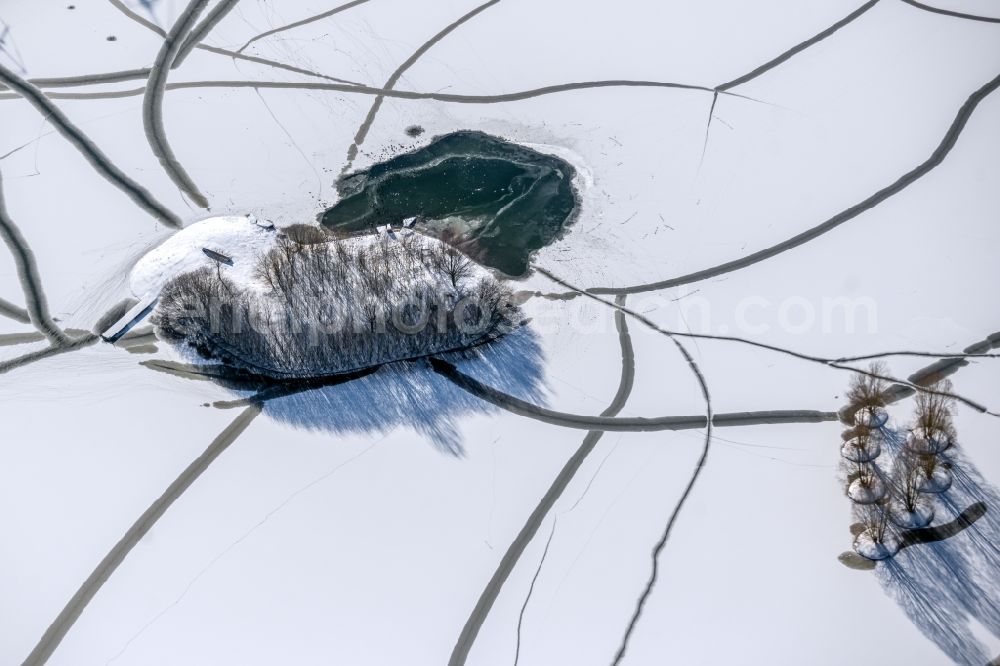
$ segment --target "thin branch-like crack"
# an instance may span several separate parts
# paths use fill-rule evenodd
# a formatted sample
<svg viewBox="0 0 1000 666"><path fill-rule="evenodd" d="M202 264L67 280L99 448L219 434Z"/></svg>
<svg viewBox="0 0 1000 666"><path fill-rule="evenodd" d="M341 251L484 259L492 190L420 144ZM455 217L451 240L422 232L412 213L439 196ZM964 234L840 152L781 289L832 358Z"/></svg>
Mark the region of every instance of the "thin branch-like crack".
<svg viewBox="0 0 1000 666"><path fill-rule="evenodd" d="M312 162L286 127L279 119L258 88L253 90L271 117L288 139L291 144L303 159L312 171L317 182L317 200L322 200L323 192L323 180L318 170L313 162Z"/></svg>
<svg viewBox="0 0 1000 666"><path fill-rule="evenodd" d="M236 60L246 61L301 74L351 84L355 82L326 75L313 71L292 66L280 62L259 57L242 54L222 48L199 43L195 48L216 54L230 57ZM163 38L167 33L162 28L131 10L119 0L108 0L115 8L127 17Z"/></svg>
<svg viewBox="0 0 1000 666"><path fill-rule="evenodd" d="M346 466L364 456L376 447L387 436L383 436L380 440L374 441L362 451L337 464L331 469L290 494L279 504L269 511L257 522L210 560L187 584L178 596L167 606L149 620L134 634L125 642L118 652L109 659L106 664L114 662L126 652L130 645L173 608L178 606L200 579L219 562L283 509L301 495L329 478Z"/></svg>
<svg viewBox="0 0 1000 666"><path fill-rule="evenodd" d="M521 649L521 639L524 616L549 551L558 520L557 516L553 521L552 527L535 571L519 613L516 631L516 637L514 666L518 666Z"/></svg>
<svg viewBox="0 0 1000 666"><path fill-rule="evenodd" d="M990 348L989 341L984 341L971 346L962 352L945 351L941 352L913 350L899 350L869 353L861 355L827 358L809 355L787 348L779 347L754 340L733 336L671 331L677 335L698 339L735 342L755 346L772 351L787 353L802 359L827 363L850 363L894 357L934 358L944 360L990 359L1000 358L1000 353L969 350L985 344L984 350ZM544 298L555 301L568 301L580 297L590 296L592 292L578 288L578 290L554 293L533 292L533 296ZM561 284L560 280L545 269L535 267L538 272ZM1000 337L999 331L995 336Z"/></svg>
<svg viewBox="0 0 1000 666"><path fill-rule="evenodd" d="M129 18L150 30L158 34L162 37L166 36L166 31L156 24L128 8L121 0L108 0L114 7Z"/></svg>
<svg viewBox="0 0 1000 666"><path fill-rule="evenodd" d="M666 289L704 280L748 267L809 242L838 227L902 191L935 169L951 151L976 108L986 97L1000 86L1000 76L997 76L969 96L958 112L940 143L926 160L863 201L833 216L825 222L770 247L722 264L667 280L629 287L596 287L586 290L594 294L635 294Z"/></svg>
<svg viewBox="0 0 1000 666"><path fill-rule="evenodd" d="M909 351L894 351L877 353L833 359L836 362L857 362L897 356L937 358L944 359L994 358L1000 358L1000 354L992 353L958 353L944 352L940 353L908 350Z"/></svg>
<svg viewBox="0 0 1000 666"><path fill-rule="evenodd" d="M259 34L253 37L235 51L241 53L252 44L259 40L275 34L299 27L324 19L354 7L368 2L370 0L355 0L316 15L282 26L267 31Z"/></svg>
<svg viewBox="0 0 1000 666"><path fill-rule="evenodd" d="M745 268L804 244L821 236L899 193L940 165L953 148L971 116L980 103L1000 86L1000 76L997 76L970 95L958 112L944 136L933 152L924 162L859 203L839 213L820 224L773 246L716 266L673 278L646 284L620 288L608 287L597 287L586 290L594 294L633 294L660 290L693 283Z"/></svg>
<svg viewBox="0 0 1000 666"><path fill-rule="evenodd" d="M24 61L11 35L11 27L0 18L0 54L6 55L19 69L23 73L27 71ZM9 42L10 48L6 48Z"/></svg>
<svg viewBox="0 0 1000 666"><path fill-rule="evenodd" d="M69 339L53 320L48 310L47 300L42 286L34 254L17 226L6 211L2 173L0 173L0 237L8 247L14 260L26 302L27 310L31 323L54 345L63 345L69 342Z"/></svg>
<svg viewBox="0 0 1000 666"><path fill-rule="evenodd" d="M707 119L703 145L698 169L699 173L702 167L707 151L713 115L715 110L719 94L719 90L714 90Z"/></svg>
<svg viewBox="0 0 1000 666"><path fill-rule="evenodd" d="M179 189L186 193L199 208L209 208L208 202L175 156L166 136L163 119L162 107L163 93L170 67L181 47L183 39L193 26L209 0L191 0L166 36L150 72L143 100L142 115L144 129L150 147L169 177Z"/></svg>
<svg viewBox="0 0 1000 666"><path fill-rule="evenodd" d="M499 3L501 0L489 0L447 26L422 45L393 72L382 88L391 90L407 70L411 67L431 48L456 29L487 9ZM348 170L356 157L359 148L364 142L372 126L384 100L385 95L379 94L375 99L365 119L357 131L353 142L348 151L346 163L343 172Z"/></svg>
<svg viewBox="0 0 1000 666"><path fill-rule="evenodd" d="M707 384L701 371L688 351L679 341L670 337L687 361L697 379L705 402L708 425L706 431L703 449L690 479L675 507L660 538L654 546L651 553L651 574L637 602L613 662L613 666L618 666L624 657L630 640L641 617L646 604L658 580L659 566L659 558L669 538L670 534L706 463L711 446L713 417L711 396Z"/></svg>
<svg viewBox="0 0 1000 666"><path fill-rule="evenodd" d="M172 505L240 435L261 411L259 406L250 406L239 415L211 443L205 451L187 467L135 522L101 561L45 632L21 666L40 666L48 660L85 608L130 552Z"/></svg>
<svg viewBox="0 0 1000 666"><path fill-rule="evenodd" d="M199 44L197 48L219 55L227 56L237 60L245 61L295 73L350 85L362 85L359 83L351 80L324 74L311 70L256 56L252 56L244 54L237 54L231 51L217 47L204 44Z"/></svg>
<svg viewBox="0 0 1000 666"><path fill-rule="evenodd" d="M574 454L565 464L502 557L493 575L481 593L456 642L449 660L449 666L464 666L473 645L504 584L541 526L544 520L603 436L603 431L590 431ZM634 351L626 319L622 313L615 313L615 320L621 352L621 374L618 390L602 416L609 417L617 415L624 406L633 388L635 367ZM617 301L623 304L626 297L622 296Z"/></svg>
<svg viewBox="0 0 1000 666"><path fill-rule="evenodd" d="M924 393L949 397L982 413L994 416L1000 416L982 405L960 395L944 391L940 391L908 381L892 377L874 374L867 370L844 365L838 360L815 356L753 340L732 336L715 335L676 331L665 329L643 315L624 306L600 298L593 290L586 291L573 285L562 278L543 268L535 267L538 272L564 287L576 291L582 295L614 309L622 311L639 321L652 330L669 337L674 336L695 339L704 339L739 343L787 355L799 359L817 363L845 371L878 378Z"/></svg>
<svg viewBox="0 0 1000 666"><path fill-rule="evenodd" d="M49 100L33 85L0 64L0 81L16 92L44 116L63 137L67 139L104 178L124 192L134 202L166 226L179 229L182 225L177 216L153 198L151 194L122 171L76 126Z"/></svg>
<svg viewBox="0 0 1000 666"><path fill-rule="evenodd" d="M742 84L754 79L782 64L796 55L832 35L861 16L876 5L879 0L871 0L850 14L823 31L789 49L766 63L743 75L725 83L716 86L716 90L723 91Z"/></svg>

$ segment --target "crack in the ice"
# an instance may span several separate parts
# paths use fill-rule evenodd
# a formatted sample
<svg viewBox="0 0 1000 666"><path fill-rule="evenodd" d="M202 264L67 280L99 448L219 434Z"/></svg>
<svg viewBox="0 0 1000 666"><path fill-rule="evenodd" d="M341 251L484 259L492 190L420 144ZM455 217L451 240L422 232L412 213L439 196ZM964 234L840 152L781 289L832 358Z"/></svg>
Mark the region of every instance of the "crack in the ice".
<svg viewBox="0 0 1000 666"><path fill-rule="evenodd" d="M268 30L253 37L236 50L235 53L240 54L253 43L259 40L278 33L306 25L329 17L354 7L368 2L370 0L355 0L326 11L289 24Z"/></svg>
<svg viewBox="0 0 1000 666"><path fill-rule="evenodd" d="M480 95L411 91L349 83L290 82L243 80L212 80L168 83L165 87L166 91L202 88L251 88L330 91L411 100L427 100L465 104L492 104L527 100L551 94L602 88L660 88L707 92L713 92L711 88L698 85L670 82L631 80L614 80L575 82L551 85L523 91ZM52 92L46 94L53 99L65 99L86 100L127 98L144 94L146 87L90 93L84 92ZM718 94L758 102L753 98L729 92L722 92ZM0 94L0 100L15 99L17 96Z"/></svg>
<svg viewBox="0 0 1000 666"><path fill-rule="evenodd" d="M923 393L946 396L954 399L980 412L991 416L1000 417L997 413L978 403L958 394L937 390L909 381L902 380L894 377L878 375L867 370L846 365L836 359L824 358L757 341L734 336L703 334L669 330L662 327L643 315L626 307L602 299L593 292L576 287L562 278L543 268L536 267L537 271L560 285L611 308L622 311L636 319L651 329L664 335L739 343L787 355L802 360L818 363L832 368L878 378Z"/></svg>
<svg viewBox="0 0 1000 666"><path fill-rule="evenodd" d="M168 176L180 190L187 194L198 207L208 209L209 202L177 159L167 139L164 125L162 108L164 89L171 66L182 45L182 41L194 25L209 0L191 0L167 34L151 68L143 99L142 112L143 127L150 147Z"/></svg>
<svg viewBox="0 0 1000 666"><path fill-rule="evenodd" d="M21 323L30 323L30 319L27 310L0 297L0 314L8 318Z"/></svg>
<svg viewBox="0 0 1000 666"><path fill-rule="evenodd" d="M667 430L705 429L710 420L704 415L665 416L655 417L614 417L582 415L556 411L533 404L487 385L461 372L451 363L432 357L429 361L432 369L461 389L510 413L557 426L574 429L614 432L657 432ZM762 424L801 423L811 423L838 420L838 414L834 411L800 410L764 410L716 414L710 421L716 426L738 426Z"/></svg>
<svg viewBox="0 0 1000 666"><path fill-rule="evenodd" d="M240 435L261 411L260 406L251 406L236 417L211 443L204 452L182 471L161 496L155 500L105 556L48 628L21 666L42 666L50 657L89 603L130 552L172 505Z"/></svg>
<svg viewBox="0 0 1000 666"><path fill-rule="evenodd" d="M982 16L959 12L935 7L918 2L915 0L901 0L902 2L915 8L937 14L974 21L992 23L1000 23L1000 18Z"/></svg>
<svg viewBox="0 0 1000 666"><path fill-rule="evenodd" d="M34 254L17 226L6 211L2 173L0 173L0 237L9 249L14 260L24 295L30 322L54 345L64 345L70 340L54 321L49 313L47 299L43 289Z"/></svg>
<svg viewBox="0 0 1000 666"><path fill-rule="evenodd" d="M81 349L97 342L101 338L91 334L72 340L66 344L54 345L38 351L28 353L18 357L0 362L0 375L44 359Z"/></svg>
<svg viewBox="0 0 1000 666"><path fill-rule="evenodd" d="M703 449L690 479L674 509L660 538L653 548L651 554L652 569L646 585L637 602L612 664L618 666L624 657L630 640L640 620L646 604L658 580L659 566L659 557L667 543L671 532L706 463L711 446L714 417L711 397L708 385L701 370L684 345L673 336L668 336L677 347L688 363L700 387L705 404L707 425Z"/></svg>
<svg viewBox="0 0 1000 666"><path fill-rule="evenodd" d="M525 613L532 596L534 589L548 554L558 521L558 516L553 521L551 530L538 563L519 613L516 629L516 636L514 666L518 666L521 648L522 627Z"/></svg>
<svg viewBox="0 0 1000 666"><path fill-rule="evenodd" d="M997 416L972 400L920 386L920 372L932 377L956 370L970 358L998 357L988 353L938 354L927 352L888 352L884 354L824 359L741 338L667 331L625 306L625 295L675 286L736 270L803 244L862 213L902 190L941 163L953 146L978 103L1000 84L999 76L968 98L942 142L928 160L873 196L822 224L783 243L714 268L662 282L619 289L599 288L581 291L539 268L550 279L614 308L623 352L622 378L615 399L599 418L567 414L535 406L478 382L443 360L429 359L432 368L463 389L508 411L565 427L590 429L580 448L565 466L508 550L462 631L449 665L464 664L475 638L505 581L551 509L606 430L663 430L670 426L706 428L704 448L691 477L651 555L653 570L636 606L613 663L619 664L658 577L659 557L682 508L703 469L712 440L712 426L827 421L837 413L800 410L714 414L708 386L697 364L677 337L702 338L740 342L847 371L875 376L894 382L897 392L918 390L950 396L982 412ZM500 1L490 0L443 29L401 65L382 88L352 85L238 81L166 83L168 67L177 67L194 48L334 81L343 80L241 53L254 41L326 17L367 1L356 0L313 17L257 35L235 52L199 43L239 0L222 0L199 25L193 25L208 0L193 0L169 33L129 10L120 0L109 0L119 11L166 38L154 68L74 77L34 79L34 86L0 66L0 80L52 120L55 126L102 175L167 226L181 226L178 219L114 166L35 86L62 87L149 78L149 85L136 90L95 93L49 93L49 98L101 99L145 94L143 115L151 145L173 181L201 206L208 203L173 156L163 131L160 104L165 90L206 87L234 87L329 90L375 95L376 99L356 135L344 170L353 162L386 97L486 104L521 100L559 92L607 87L650 87L687 89L714 93L702 153L706 153L714 108L720 94L742 97L725 91L758 77L843 28L875 6L879 0L872 0L834 25L748 73L714 88L681 84L643 81L605 81L563 84L502 95L462 95L395 91L399 79L427 50L464 22ZM706 406L705 416L644 418L616 418L633 386L634 362L625 318L627 314L671 339L682 353L699 382ZM136 543L218 455L246 428L268 400L288 393L288 386L231 404L248 407L134 524L68 603L24 663L36 666L45 662L88 603ZM93 344L99 337L91 334L75 340L53 339L54 332L63 335L48 314L36 269L31 275L21 272L29 309L25 310L0 298L0 314L25 323L34 322L53 342L52 347L0 364L0 373L49 356ZM841 364L892 355L925 356L942 359L904 381ZM555 521L518 618L516 664L524 614L555 532ZM30 257L30 251L5 222L0 191L0 226L15 256ZM902 2L933 13L999 24L995 19L938 9L910 0ZM616 302L612 304L593 294L615 294Z"/></svg>
<svg viewBox="0 0 1000 666"><path fill-rule="evenodd" d="M427 52L435 45L456 29L487 9L499 3L501 0L489 0L459 18L441 30L412 53L392 74L386 82L383 88L391 90L407 70L411 67ZM385 98L384 94L378 94L375 99L366 117L359 128L352 144L349 148L346 161L341 173L347 173L357 155L359 147L363 144L373 124Z"/></svg>
<svg viewBox="0 0 1000 666"><path fill-rule="evenodd" d="M596 287L588 289L588 293L613 295L650 292L693 283L745 268L804 244L821 236L883 202L905 189L941 164L954 146L976 108L986 97L1000 86L1000 74L970 95L958 112L938 146L926 160L913 169L859 203L835 215L824 222L775 245L740 258L678 277L646 284L627 287Z"/></svg>
<svg viewBox="0 0 1000 666"><path fill-rule="evenodd" d="M136 204L166 226L173 228L179 228L183 225L178 217L155 199L150 193L121 170L57 107L48 100L42 92L19 76L0 64L0 80L24 99L50 122L56 130L74 146L83 156L104 178L124 192Z"/></svg>
<svg viewBox="0 0 1000 666"><path fill-rule="evenodd" d="M203 21L193 27L178 49L170 67L174 69L179 67L190 53L233 8L238 4L239 0L221 0L214 8L210 10Z"/></svg>
<svg viewBox="0 0 1000 666"><path fill-rule="evenodd" d="M72 87L86 85L92 85L121 82L149 78L150 68L139 68L135 69L84 75L56 77L28 78L27 82L39 88L49 88ZM7 86L0 86L0 90L7 90Z"/></svg>
<svg viewBox="0 0 1000 666"><path fill-rule="evenodd" d="M209 561L187 584L173 602L164 608L147 622L134 634L127 640L117 653L107 660L106 665L115 661L125 653L133 642L174 607L178 606L200 579L221 560L273 517L299 496L329 478L344 467L367 454L385 438L372 443L362 451L339 463L325 473L289 495L285 500L269 511L256 523Z"/></svg>
<svg viewBox="0 0 1000 666"><path fill-rule="evenodd" d="M449 666L464 666L472 647L504 584L554 505L559 499L603 436L604 431L589 431L578 449L566 462L501 559L493 575L481 593L456 642L448 662ZM616 311L615 320L621 354L621 372L618 389L608 407L602 412L602 416L609 417L617 415L625 405L634 385L635 360L634 351L626 319L622 313ZM624 304L626 297L621 296L618 301Z"/></svg>
<svg viewBox="0 0 1000 666"><path fill-rule="evenodd" d="M743 75L727 82L716 86L716 90L724 91L750 81L775 68L787 61L799 53L820 42L838 31L864 14L875 6L880 0L871 0L853 12L823 31L787 50L771 60Z"/></svg>
<svg viewBox="0 0 1000 666"><path fill-rule="evenodd" d="M283 70L329 80L352 84L356 82L326 75L265 58L238 53L233 51L201 43L197 43L194 48L239 60L256 63ZM166 32L159 26L134 12L119 0L108 0L112 5L127 17L160 36L165 38Z"/></svg>

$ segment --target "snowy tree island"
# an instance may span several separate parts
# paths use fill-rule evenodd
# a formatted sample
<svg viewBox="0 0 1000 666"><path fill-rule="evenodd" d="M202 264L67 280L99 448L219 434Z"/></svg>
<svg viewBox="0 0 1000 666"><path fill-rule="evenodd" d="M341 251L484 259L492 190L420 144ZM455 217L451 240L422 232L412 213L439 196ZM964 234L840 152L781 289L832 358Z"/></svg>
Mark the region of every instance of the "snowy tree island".
<svg viewBox="0 0 1000 666"><path fill-rule="evenodd" d="M366 235L335 239L317 228L299 224L284 231L256 223L253 217L229 216L200 221L177 233L137 262L131 278L132 291L141 298L159 297L151 319L158 336L189 357L280 380L337 375L397 361L468 349L501 337L521 324L521 311L511 303L511 291L491 273L449 245L406 228L383 228Z"/></svg>

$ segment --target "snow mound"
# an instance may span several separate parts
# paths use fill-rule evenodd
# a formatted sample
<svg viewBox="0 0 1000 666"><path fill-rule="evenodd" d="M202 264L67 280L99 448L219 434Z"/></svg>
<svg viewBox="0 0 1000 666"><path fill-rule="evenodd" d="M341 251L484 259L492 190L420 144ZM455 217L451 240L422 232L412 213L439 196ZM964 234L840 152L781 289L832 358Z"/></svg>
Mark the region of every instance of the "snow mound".
<svg viewBox="0 0 1000 666"><path fill-rule="evenodd" d="M881 480L876 480L872 483L868 485L864 484L860 479L855 479L850 484L847 491L848 497L857 504L873 504L880 501L886 496L887 492L885 484Z"/></svg>
<svg viewBox="0 0 1000 666"><path fill-rule="evenodd" d="M927 527L933 520L935 513L933 502L925 498L921 498L915 503L914 510L909 510L902 501L894 500L889 505L889 517L893 524L905 529L913 529Z"/></svg>
<svg viewBox="0 0 1000 666"><path fill-rule="evenodd" d="M871 437L866 440L855 437L844 443L841 448L841 453L842 457L849 461L859 463L864 463L872 461L879 457L881 453L880 437Z"/></svg>
<svg viewBox="0 0 1000 666"><path fill-rule="evenodd" d="M855 415L855 423L858 425L873 428L880 428L887 423L889 416L886 410L879 408L875 408L874 410L864 409L859 410Z"/></svg>
<svg viewBox="0 0 1000 666"><path fill-rule="evenodd" d="M884 535L881 541L874 540L867 529L858 535L853 544L854 549L858 554L867 559L875 561L885 560L894 555L899 549L899 542L893 535L889 534Z"/></svg>
<svg viewBox="0 0 1000 666"><path fill-rule="evenodd" d="M232 279L242 283L252 284L252 272L258 257L274 246L277 236L273 228L259 225L252 216L220 216L206 219L192 224L174 234L139 260L131 272L129 280L132 293L139 298L160 292L167 283L179 275L207 267L215 267L218 262L204 253L206 249L232 259L232 265L227 265L225 270Z"/></svg>
<svg viewBox="0 0 1000 666"><path fill-rule="evenodd" d="M953 480L953 476L950 470L940 465L934 468L930 477L921 474L918 486L918 490L923 493L935 494L945 492L951 487Z"/></svg>
<svg viewBox="0 0 1000 666"><path fill-rule="evenodd" d="M913 451L920 454L938 454L950 448L953 444L948 434L940 430L937 430L929 436L921 436L915 433L910 433L907 438L907 446Z"/></svg>

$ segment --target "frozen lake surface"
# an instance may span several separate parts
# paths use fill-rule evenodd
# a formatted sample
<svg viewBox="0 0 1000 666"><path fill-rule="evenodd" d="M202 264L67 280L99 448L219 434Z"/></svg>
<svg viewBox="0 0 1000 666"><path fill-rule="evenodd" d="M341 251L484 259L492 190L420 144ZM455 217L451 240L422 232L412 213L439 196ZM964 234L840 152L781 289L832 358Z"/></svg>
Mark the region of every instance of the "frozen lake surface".
<svg viewBox="0 0 1000 666"><path fill-rule="evenodd" d="M1000 319L996 305L1000 244L1000 8L986 0L623 2L413 0L6 0L0 4L0 264L0 664L94 665L331 663L356 665L631 664L980 664L1000 659ZM271 248L275 230L305 224L363 236L416 217L414 229L453 243L504 280L527 323L488 352L439 356L290 385L212 372L172 349L143 321L112 346L97 334L180 271L204 267L257 280L247 261ZM852 550L870 546L848 491L879 508L878 483L858 467L905 450L917 400L950 379L955 439L923 485L920 513L894 512L927 527L893 531L895 555L875 564ZM873 360L884 361L888 395L876 447L845 414L848 382ZM247 222L238 235L212 226L211 217Z"/></svg>

